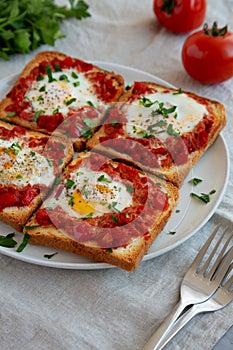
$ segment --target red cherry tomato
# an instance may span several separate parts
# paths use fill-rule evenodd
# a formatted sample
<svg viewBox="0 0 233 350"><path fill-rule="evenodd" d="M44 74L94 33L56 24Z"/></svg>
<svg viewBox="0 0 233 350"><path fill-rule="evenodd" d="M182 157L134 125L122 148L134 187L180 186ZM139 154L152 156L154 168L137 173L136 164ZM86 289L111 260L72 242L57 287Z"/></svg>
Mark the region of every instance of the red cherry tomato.
<svg viewBox="0 0 233 350"><path fill-rule="evenodd" d="M202 25L205 18L206 12L206 0L154 0L153 5L153 10L161 25L173 32L178 33L186 33L195 29Z"/></svg>
<svg viewBox="0 0 233 350"><path fill-rule="evenodd" d="M221 29L217 29L217 24L215 21L211 30L206 24L203 29L189 36L184 42L182 50L182 60L184 67L189 75L193 78L205 84L213 84L225 81L233 76L233 33L227 31L227 26Z"/></svg>

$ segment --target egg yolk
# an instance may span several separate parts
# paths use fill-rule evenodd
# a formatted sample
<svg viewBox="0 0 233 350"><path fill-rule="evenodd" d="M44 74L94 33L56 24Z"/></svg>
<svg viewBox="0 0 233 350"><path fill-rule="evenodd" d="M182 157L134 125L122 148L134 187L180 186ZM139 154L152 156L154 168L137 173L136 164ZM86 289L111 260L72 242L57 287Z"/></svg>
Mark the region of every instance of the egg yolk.
<svg viewBox="0 0 233 350"><path fill-rule="evenodd" d="M93 207L86 201L84 199L80 191L75 191L73 197L73 202L72 209L77 212L81 215L86 215L90 213L95 211Z"/></svg>

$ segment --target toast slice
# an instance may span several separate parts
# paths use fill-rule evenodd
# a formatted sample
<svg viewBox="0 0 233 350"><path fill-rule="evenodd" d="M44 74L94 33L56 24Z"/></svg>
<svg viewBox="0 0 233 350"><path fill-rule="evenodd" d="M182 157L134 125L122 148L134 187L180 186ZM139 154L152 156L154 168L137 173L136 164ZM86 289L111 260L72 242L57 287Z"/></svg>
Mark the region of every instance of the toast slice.
<svg viewBox="0 0 233 350"><path fill-rule="evenodd" d="M135 82L130 89L123 94L119 102L115 106L108 110L107 117L104 124L87 143L87 149L102 152L114 158L119 158L143 169L153 174L158 175L180 187L190 170L208 148L215 140L226 123L226 112L224 106L219 102L198 96L193 93L169 88L149 82Z"/></svg>
<svg viewBox="0 0 233 350"><path fill-rule="evenodd" d="M48 52L39 52L33 60L28 63L11 90L4 99L0 102L0 118L7 121L18 125L49 134L54 133L58 135L65 135L70 137L74 143L75 149L79 151L84 148L85 142L102 122L103 117L108 104L117 101L124 90L124 81L123 77L114 73L102 69L90 63L82 61L76 58L72 58L60 52Z"/></svg>
<svg viewBox="0 0 233 350"><path fill-rule="evenodd" d="M18 231L22 231L23 226L34 211L41 203L42 200L51 188L56 178L61 173L62 169L71 159L73 155L73 147L71 142L64 137L58 138L46 135L4 122L0 120L0 221L1 221L13 227Z"/></svg>
<svg viewBox="0 0 233 350"><path fill-rule="evenodd" d="M145 254L168 220L178 200L178 188L170 184L123 163L119 163L95 152L82 153L69 164L63 174L60 182L43 204L33 215L26 224L24 231L30 235L30 243L47 246L73 253L95 260L108 263L129 271L136 269Z"/></svg>

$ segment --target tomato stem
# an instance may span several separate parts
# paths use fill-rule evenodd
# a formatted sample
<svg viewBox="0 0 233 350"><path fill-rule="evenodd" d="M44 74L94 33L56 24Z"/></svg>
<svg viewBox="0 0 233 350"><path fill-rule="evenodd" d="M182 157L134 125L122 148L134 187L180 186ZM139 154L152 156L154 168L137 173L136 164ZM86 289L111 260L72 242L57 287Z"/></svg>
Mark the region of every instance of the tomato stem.
<svg viewBox="0 0 233 350"><path fill-rule="evenodd" d="M204 24L203 29L203 30L206 35L217 36L223 36L227 33L228 29L227 25L226 25L223 27L219 29L218 30L218 25L216 21L215 22L214 21L211 29L208 28L208 24L206 23Z"/></svg>
<svg viewBox="0 0 233 350"><path fill-rule="evenodd" d="M161 11L165 11L167 14L171 14L176 4L175 5L175 0L164 0L164 3L162 7L161 6Z"/></svg>

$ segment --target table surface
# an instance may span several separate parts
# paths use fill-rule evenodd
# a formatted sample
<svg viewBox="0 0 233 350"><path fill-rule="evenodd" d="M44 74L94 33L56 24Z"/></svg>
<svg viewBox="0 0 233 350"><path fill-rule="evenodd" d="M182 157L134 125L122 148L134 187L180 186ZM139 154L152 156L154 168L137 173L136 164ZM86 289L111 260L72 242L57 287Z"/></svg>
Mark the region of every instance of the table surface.
<svg viewBox="0 0 233 350"><path fill-rule="evenodd" d="M218 223L232 227L233 213L233 194L232 171L230 171L229 183L221 202L213 215L195 235L168 253L142 263L137 270L131 273L116 268L96 270L66 270L31 264L0 254L0 290L1 350L41 349L120 350L136 350L141 348L153 331L161 322L178 301L180 283L190 263L213 228ZM105 61L137 68L159 77L176 86L219 101L226 106L228 123L222 133L229 149L230 164L233 160L233 111L232 107L233 95L233 79L214 85L204 85L190 78L184 70L181 60L182 45L188 34L177 35L170 32L160 26L153 14L151 0L138 1L134 0L97 1L87 0L90 7L91 17L80 21L71 18L62 23L61 30L67 37L57 40L54 47L44 45L31 54L12 56L9 61L0 60L0 79L21 71L25 65L38 51L55 50L89 61ZM187 349L192 350L201 349L210 350L233 323L233 303L221 311L197 316L164 348L168 350ZM210 24L216 19L221 27L227 24L233 32L233 0L220 1L208 0L206 22ZM227 348L218 343L215 350L226 350ZM232 344L232 332L227 341ZM69 2L60 0L58 4L66 4Z"/></svg>

